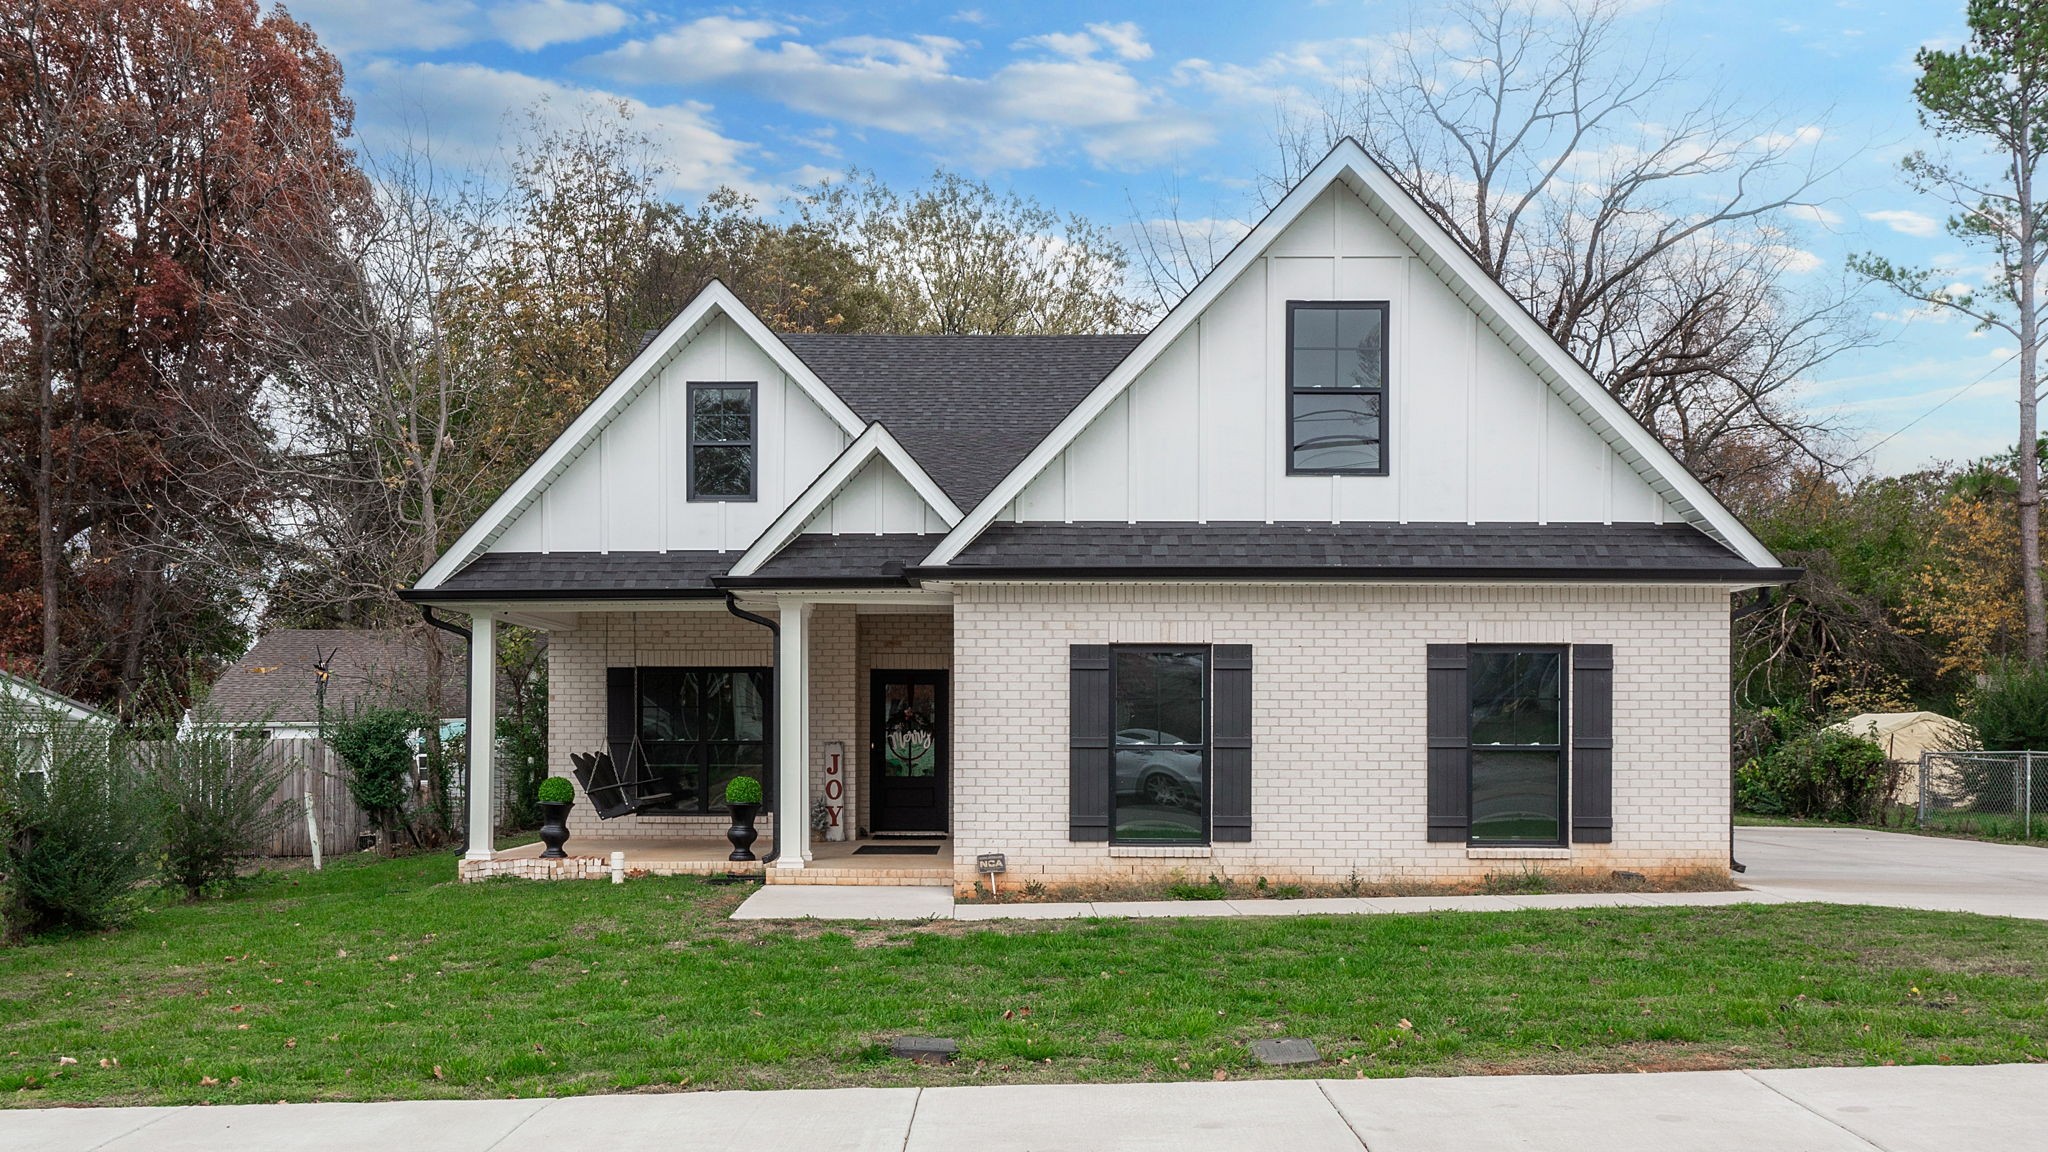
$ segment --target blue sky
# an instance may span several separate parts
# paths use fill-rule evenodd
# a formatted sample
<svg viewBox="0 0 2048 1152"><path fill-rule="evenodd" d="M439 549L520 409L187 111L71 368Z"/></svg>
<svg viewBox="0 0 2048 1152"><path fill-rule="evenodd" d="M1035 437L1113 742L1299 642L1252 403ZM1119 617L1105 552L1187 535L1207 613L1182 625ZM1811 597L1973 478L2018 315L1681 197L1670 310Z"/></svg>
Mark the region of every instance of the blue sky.
<svg viewBox="0 0 2048 1152"><path fill-rule="evenodd" d="M1272 167L1277 109L1307 100L1409 25L1407 0L1270 0L1246 3L859 4L717 7L635 0L300 0L287 6L344 59L365 146L384 149L406 134L426 137L444 162L483 163L500 148L509 118L540 99L565 112L598 95L625 99L661 149L675 196L686 200L725 183L773 200L784 189L858 165L907 185L943 163L1121 228L1175 183L1187 215L1255 220L1257 176ZM1942 207L1914 195L1896 176L1899 158L1928 143L1911 107L1912 53L1923 44L1953 45L1964 35L1961 0L1629 0L1628 35L1677 55L1699 90L1727 94L1786 129L1820 126L1822 154L1840 164L1795 225L1806 277L1839 278L1846 254L1874 249L1903 262L1968 270L1982 259L1941 234ZM1922 314L1873 288L1864 303L1886 340L1830 363L1803 390L1804 403L1838 418L1854 455L1883 472L2009 448L2016 424L2011 341L1944 316Z"/></svg>

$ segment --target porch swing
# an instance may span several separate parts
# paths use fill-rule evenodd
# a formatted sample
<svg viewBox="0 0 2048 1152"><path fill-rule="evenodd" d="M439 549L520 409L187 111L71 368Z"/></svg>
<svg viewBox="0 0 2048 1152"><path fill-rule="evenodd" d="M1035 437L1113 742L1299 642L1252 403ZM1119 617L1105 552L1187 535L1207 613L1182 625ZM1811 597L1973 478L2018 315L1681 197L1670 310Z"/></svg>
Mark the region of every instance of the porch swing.
<svg viewBox="0 0 2048 1152"><path fill-rule="evenodd" d="M638 660L639 612L632 613L635 661L629 669L611 667L611 630L607 624L605 641L607 672L607 745L594 752L570 754L572 769L600 820L609 820L669 804L676 797L672 786L650 770L640 734L638 711L640 696ZM622 673L629 683L614 683L613 678Z"/></svg>

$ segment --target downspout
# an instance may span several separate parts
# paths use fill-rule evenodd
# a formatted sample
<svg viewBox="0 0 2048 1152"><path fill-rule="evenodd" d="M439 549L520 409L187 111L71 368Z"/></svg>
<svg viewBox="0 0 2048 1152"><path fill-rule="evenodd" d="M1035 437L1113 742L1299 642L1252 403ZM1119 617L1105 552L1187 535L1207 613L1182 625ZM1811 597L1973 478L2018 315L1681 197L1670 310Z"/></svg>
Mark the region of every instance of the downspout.
<svg viewBox="0 0 2048 1152"><path fill-rule="evenodd" d="M780 630L776 621L740 608L735 594L728 589L725 593L726 606L732 615L768 629L771 634L771 691L779 691ZM779 779L779 748L776 741L776 725L770 724L766 733L765 775L771 780ZM786 817L779 800L771 835L771 846L761 859L764 865L772 863L779 857L781 834Z"/></svg>
<svg viewBox="0 0 2048 1152"><path fill-rule="evenodd" d="M468 650L474 639L470 630L437 617L431 605L421 604L421 610L424 621L434 627L461 637L465 644L463 666L465 670L463 700L465 728L465 775L464 788L466 801L473 802L473 798L469 796L471 752L473 745L473 718L471 714L473 687L472 682L472 663ZM467 840L468 822L465 818L465 850L469 847ZM437 727L437 738L440 718L429 718Z"/></svg>

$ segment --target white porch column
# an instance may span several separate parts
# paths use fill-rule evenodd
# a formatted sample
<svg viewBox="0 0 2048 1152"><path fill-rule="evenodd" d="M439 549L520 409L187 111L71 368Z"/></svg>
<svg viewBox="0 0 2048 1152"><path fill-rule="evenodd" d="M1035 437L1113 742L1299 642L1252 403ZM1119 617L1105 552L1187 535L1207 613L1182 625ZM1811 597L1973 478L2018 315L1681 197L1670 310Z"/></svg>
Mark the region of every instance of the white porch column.
<svg viewBox="0 0 2048 1152"><path fill-rule="evenodd" d="M489 613L471 614L469 721L467 735L469 767L467 794L469 847L464 858L483 862L493 859L495 835L493 806L494 792L495 678L495 618Z"/></svg>
<svg viewBox="0 0 2048 1152"><path fill-rule="evenodd" d="M810 859L809 826L809 779L810 757L808 633L812 603L801 600L778 601L779 642L776 693L778 779L776 821L777 869L802 869Z"/></svg>

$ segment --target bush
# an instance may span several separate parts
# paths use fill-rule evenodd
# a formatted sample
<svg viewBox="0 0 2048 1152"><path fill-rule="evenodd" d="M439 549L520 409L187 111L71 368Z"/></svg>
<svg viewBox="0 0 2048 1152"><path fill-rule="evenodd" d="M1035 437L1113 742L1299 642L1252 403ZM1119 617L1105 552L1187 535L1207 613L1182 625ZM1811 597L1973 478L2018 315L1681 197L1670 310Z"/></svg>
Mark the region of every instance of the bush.
<svg viewBox="0 0 2048 1152"><path fill-rule="evenodd" d="M728 806L741 805L757 805L763 802L763 790L760 781L750 776L738 776L729 781L725 790L725 799Z"/></svg>
<svg viewBox="0 0 2048 1152"><path fill-rule="evenodd" d="M349 788L357 803L377 821L387 848L392 844L396 827L404 820L404 809L410 797L414 752L409 740L413 732L427 729L431 722L415 710L396 708L370 708L330 726L329 741L348 769Z"/></svg>
<svg viewBox="0 0 2048 1152"><path fill-rule="evenodd" d="M1796 734L1740 766L1736 775L1738 808L1754 813L1843 822L1873 821L1880 815L1894 791L1891 766L1881 746L1866 738L1823 728Z"/></svg>
<svg viewBox="0 0 2048 1152"><path fill-rule="evenodd" d="M156 808L124 740L105 723L83 722L52 713L23 709L0 713L0 769L10 790L4 864L12 891L7 917L10 927L35 933L62 927L96 930L126 923L142 900L142 885L156 868Z"/></svg>
<svg viewBox="0 0 2048 1152"><path fill-rule="evenodd" d="M268 741L250 733L225 730L209 722L215 717L202 704L194 709L197 726L168 738L136 744L137 760L158 810L163 847L164 878L194 900L233 881L240 859L260 853L290 810L275 801L287 769L269 750Z"/></svg>
<svg viewBox="0 0 2048 1152"><path fill-rule="evenodd" d="M1986 682L1969 701L1964 718L1976 729L1982 749L1992 751L2048 750L2048 664L2031 666L2019 661L2012 661L1993 667Z"/></svg>
<svg viewBox="0 0 2048 1152"><path fill-rule="evenodd" d="M541 802L538 790L547 777L547 735L544 727L507 715L497 720L498 757L508 774L508 802L507 823L514 828L529 828L539 825L539 816L536 805Z"/></svg>
<svg viewBox="0 0 2048 1152"><path fill-rule="evenodd" d="M575 795L573 786L567 778L549 776L538 785L536 791L537 803L548 804L566 804L573 803Z"/></svg>

